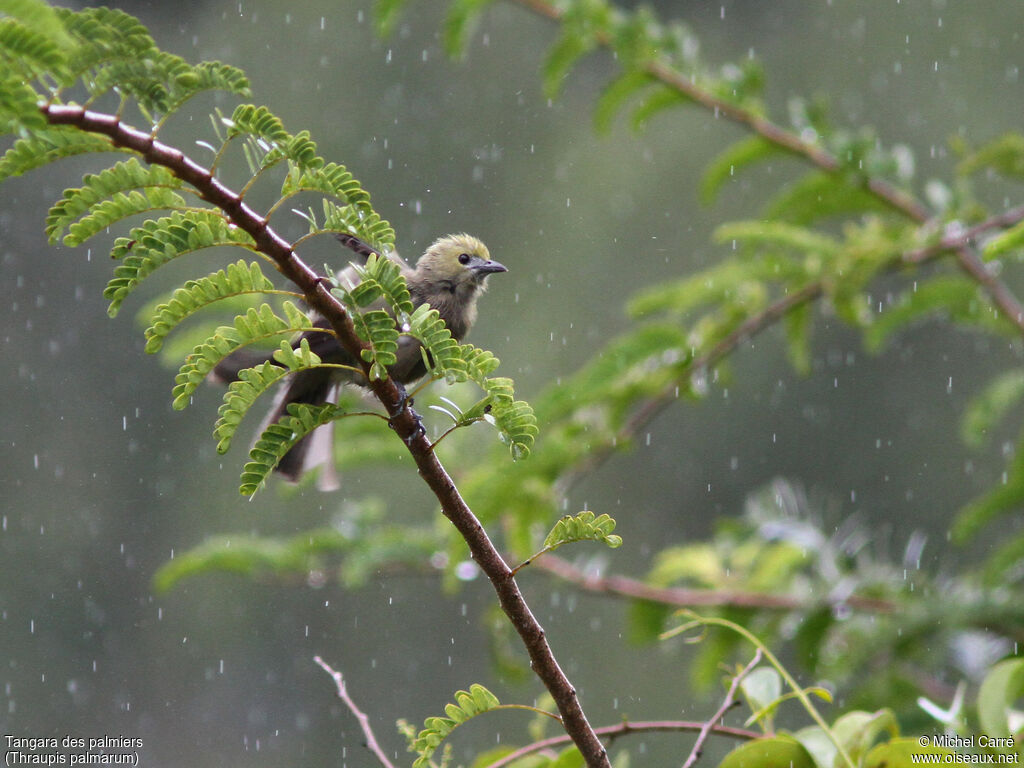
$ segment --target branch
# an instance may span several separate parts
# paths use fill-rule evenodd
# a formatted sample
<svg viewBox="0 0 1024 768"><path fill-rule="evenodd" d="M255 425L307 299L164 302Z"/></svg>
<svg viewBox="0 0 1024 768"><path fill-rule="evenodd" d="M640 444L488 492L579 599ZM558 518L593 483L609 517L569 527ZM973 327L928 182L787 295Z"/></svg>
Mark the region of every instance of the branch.
<svg viewBox="0 0 1024 768"><path fill-rule="evenodd" d="M315 656L314 661L332 677L336 685L338 696L345 704L358 721L366 740L366 745L384 768L394 768L393 764L387 758L377 741L370 725L368 716L359 709L349 695L341 672L335 670L322 660L321 656Z"/></svg>
<svg viewBox="0 0 1024 768"><path fill-rule="evenodd" d="M692 376L692 371L710 368L726 356L737 346L774 324L792 310L816 300L824 294L824 284L820 281L815 281L781 298L758 313L748 318L705 353L693 359L687 367L684 376ZM619 446L628 444L635 435L666 407L678 400L677 393L680 379L669 382L660 392L643 403L616 433L614 439L589 453L571 470L559 477L556 493L563 495L585 475L605 461Z"/></svg>
<svg viewBox="0 0 1024 768"><path fill-rule="evenodd" d="M297 257L291 245L271 228L266 220L249 207L240 196L213 177L211 171L148 134L121 123L117 116L89 111L81 107L45 104L39 108L51 124L70 125L111 138L115 146L137 151L148 163L165 166L196 189L202 198L225 212L234 224L252 236L259 250L274 260L281 274L301 289L307 304L329 322L343 348L363 365L371 390L387 411L389 423L408 448L421 475L439 501L443 512L464 538L474 560L492 583L502 608L523 640L534 671L555 700L565 728L590 767L611 768L604 748L591 727L579 703L576 691L559 665L546 639L545 631L530 610L509 568L433 451L419 420L392 379L371 380L368 365L360 353L367 345L359 338L342 304L330 292L329 283Z"/></svg>
<svg viewBox="0 0 1024 768"><path fill-rule="evenodd" d="M634 733L696 731L700 731L706 723L691 721L625 721L618 725L598 727L594 731L599 735L608 737L609 741ZM524 756L566 744L570 740L568 736L556 736L526 745L490 764L485 768L506 768ZM750 730L721 725L712 725L710 730L718 734L732 738L752 740L760 738L763 734Z"/></svg>
<svg viewBox="0 0 1024 768"><path fill-rule="evenodd" d="M762 648L757 648L753 658L733 679L729 687L725 698L719 708L711 718L705 722L700 731L689 756L683 764L683 768L690 768L702 754L703 746L714 724L722 719L728 710L738 703L736 693L742 680L759 664L763 656Z"/></svg>
<svg viewBox="0 0 1024 768"><path fill-rule="evenodd" d="M808 601L797 597L767 593L655 587L638 580L623 576L606 576L588 575L581 569L559 557L550 555L533 565L587 591L636 600L643 600L677 607L720 606L777 610L800 610L809 608ZM825 603L829 605L841 605L872 613L891 613L897 610L898 605L885 599L851 595L844 598L826 598Z"/></svg>
<svg viewBox="0 0 1024 768"><path fill-rule="evenodd" d="M723 117L746 127L775 146L804 159L825 172L835 174L842 172L843 166L834 155L817 144L805 141L796 134L783 128L760 115L704 90L689 78L663 59L655 58L644 65L644 70L655 79L712 112L716 117ZM987 291L994 304L1024 334L1024 307L1006 285L986 269L975 251L967 244L957 248L956 258L961 268ZM863 187L890 208L914 221L923 224L932 218L932 212L914 197L884 179L865 175L861 178ZM538 14L555 21L561 21L566 12L547 0L516 0L520 4ZM597 39L602 46L610 47L611 41L607 35L598 34Z"/></svg>

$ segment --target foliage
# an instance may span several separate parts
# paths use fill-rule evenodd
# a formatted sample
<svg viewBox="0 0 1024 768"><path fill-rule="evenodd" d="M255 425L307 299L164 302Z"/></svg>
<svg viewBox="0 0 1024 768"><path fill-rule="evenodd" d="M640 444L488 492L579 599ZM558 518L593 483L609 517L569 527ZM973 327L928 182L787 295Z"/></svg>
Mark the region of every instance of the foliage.
<svg viewBox="0 0 1024 768"><path fill-rule="evenodd" d="M346 167L322 158L308 131L291 132L267 106L245 103L211 117L212 176L228 151L243 154L251 174L232 207L195 194L194 179L106 137L58 123L55 109L110 104L120 125L137 116L154 146L162 128L198 93L215 88L238 100L252 97L244 72L215 61L193 65L158 49L148 32L130 15L103 7L72 11L23 0L0 1L0 131L13 139L0 161L0 182L70 156L101 153L128 155L64 192L45 219L48 239L77 246L134 216L150 217L113 242L114 274L104 293L114 316L155 271L181 257L227 247L245 250L244 258L183 283L149 312L145 350L155 353L202 313L250 301L231 323L204 331L176 375L173 404L182 409L219 361L249 345L278 346L272 358L244 370L224 395L214 432L219 451L226 451L251 407L290 375L326 365L297 334L323 328L262 270L266 232L247 232L236 219L241 199L275 169L284 181L263 222L301 193L321 198L301 214L309 229L290 249L317 235L337 234L366 260L352 264L362 281L355 287L327 282L362 340L361 369L370 381L386 380L401 342L419 343L430 380L477 391L466 408L446 399L453 426L431 446L439 451L473 445L476 422L492 424L515 464L489 457L461 467L460 487L482 523L499 532L506 552L530 560L568 543L595 540L617 548L614 519L588 512L558 520L566 489L617 452L629 450L645 425L677 400L699 400L709 392L724 361L744 339L778 323L784 328L787 355L801 374L814 371L814 329L823 314L836 316L874 352L918 323L945 319L979 336L1018 340L1024 327L1001 280L1024 256L1024 216L990 209L971 187L973 174L994 173L1014 182L1024 176L1024 137L1012 132L976 147L956 139L960 162L950 181L917 180L909 148L883 145L873 130L835 128L821 103L793 100L786 125L773 122L762 98L763 75L755 59L713 66L684 24L662 22L647 8L625 11L603 0L529 4L557 22L559 31L541 70L542 87L552 98L565 88L582 60L603 48L614 54L616 72L595 103L595 127L606 132L624 112L634 129L692 108L711 109L750 132L710 161L698 191L710 206L758 164L783 157L805 164L803 174L745 220L720 224L713 237L724 255L708 268L643 289L625 302L630 324L571 376L525 404L490 352L456 341L432 307L413 307L402 272L391 258L396 234ZM942 726L959 732L1018 733L1022 673L1018 654L1024 533L1009 535L977 571L954 575L920 571L912 556L920 543L910 540L899 562L874 552L869 534L851 523L829 531L798 491L781 482L751 498L745 518L721 522L710 541L665 546L630 595L630 632L635 640L654 641L675 621L670 594L725 595L700 623L729 629L708 631L695 663L695 681L708 685L754 631L771 663L744 679L742 690L764 736L741 746L724 760L734 766L909 765L916 739L902 736L901 724L919 717L919 682L963 677L978 687L976 710L964 717L954 702ZM376 518L350 538L329 527L285 539L230 536L212 539L167 564L156 579L161 590L198 575L227 570L256 578L305 579L336 557L342 582L355 586L384 565L419 563L447 548L449 573L464 557L464 543L453 530L379 525ZM395 462L397 442L379 419L356 419L352 401L296 406L259 436L242 471L241 492L254 494L295 441L334 421L347 433L343 458L350 462ZM1024 504L1024 432L1010 453L1004 481L961 510L952 535L967 543ZM1021 408L1024 380L1017 369L999 372L964 415L963 436L976 449ZM455 727L501 705L487 689L475 684L409 740L424 767ZM805 674L841 686L848 711L826 722L811 705L808 694L767 650L791 644ZM451 55L464 54L488 1L453 0L443 36ZM795 698L815 723L790 734L773 730L775 713ZM992 642L970 666L954 651L982 630ZM398 20L403 0L379 0L378 26L385 34ZM521 765L569 766L583 759L571 749ZM935 184L956 194L928 196ZM877 301L881 284L894 299ZM920 705L934 717L940 705Z"/></svg>

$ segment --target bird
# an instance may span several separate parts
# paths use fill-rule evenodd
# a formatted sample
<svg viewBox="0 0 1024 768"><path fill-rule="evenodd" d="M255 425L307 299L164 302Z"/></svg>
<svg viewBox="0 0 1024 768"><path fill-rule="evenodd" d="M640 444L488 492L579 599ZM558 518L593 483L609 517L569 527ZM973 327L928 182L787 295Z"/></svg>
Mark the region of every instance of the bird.
<svg viewBox="0 0 1024 768"><path fill-rule="evenodd" d="M428 247L413 268L394 252L385 255L398 265L406 280L413 307L427 304L437 311L456 341L464 340L477 318L477 299L486 289L489 275L508 271L504 265L492 259L486 245L476 237L461 232L440 237ZM287 414L288 405L295 403L318 405L336 401L339 388L344 385L369 386L359 364L340 344L332 332L305 331L291 342L296 349L304 339L311 350L325 363L348 365L352 368L319 368L291 374L280 388L258 434ZM319 467L318 486L323 491L335 490L340 486L333 464L333 423L327 423L300 439L278 462L275 472L289 482L297 482L308 472ZM389 378L401 385L411 384L427 374L420 343L404 333L399 340L396 362L388 368ZM238 379L239 372L272 359L272 353L242 348L221 360L209 375L212 381L226 385ZM366 257L377 251L351 235L337 235L343 245ZM337 274L338 283L350 289L361 281L352 264ZM314 315L314 325L328 330L331 326L322 316ZM382 299L365 309L385 308Z"/></svg>

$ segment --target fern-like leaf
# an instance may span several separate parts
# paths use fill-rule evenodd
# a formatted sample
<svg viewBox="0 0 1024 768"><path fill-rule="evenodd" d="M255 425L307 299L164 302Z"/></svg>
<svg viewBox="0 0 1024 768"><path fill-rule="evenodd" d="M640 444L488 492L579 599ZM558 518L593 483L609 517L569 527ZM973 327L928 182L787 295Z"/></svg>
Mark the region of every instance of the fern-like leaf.
<svg viewBox="0 0 1024 768"><path fill-rule="evenodd" d="M326 198L323 202L323 218L319 224L313 212L309 210L310 234L316 234L328 232L353 235L380 253L393 251L395 234L389 222L383 219L367 205L350 204L341 206Z"/></svg>
<svg viewBox="0 0 1024 768"><path fill-rule="evenodd" d="M122 11L101 6L83 9L77 12L62 8L55 9L66 30L79 44L71 58L73 74L80 76L91 71L94 77L90 79L90 91L95 96L99 94L96 83L98 73L101 67L110 62L152 59L159 52L147 29L137 19Z"/></svg>
<svg viewBox="0 0 1024 768"><path fill-rule="evenodd" d="M187 101L200 93L210 90L219 90L243 97L251 95L248 79L242 69L217 61L205 61L191 67L185 60L165 54L164 68L170 86L167 113L172 113L178 109Z"/></svg>
<svg viewBox="0 0 1024 768"><path fill-rule="evenodd" d="M1014 369L997 376L982 392L972 398L961 421L961 435L967 444L977 448L983 445L991 432L1003 423L1008 412L1024 398L1024 370Z"/></svg>
<svg viewBox="0 0 1024 768"><path fill-rule="evenodd" d="M112 316L117 314L124 300L144 278L161 266L182 255L204 248L219 246L234 246L254 250L254 241L245 231L230 224L219 212L212 210L192 210L185 212L174 212L171 216L148 221L139 227L132 229L128 238L117 238L110 257L121 261L103 294L111 302L107 312Z"/></svg>
<svg viewBox="0 0 1024 768"><path fill-rule="evenodd" d="M97 174L86 174L82 180L83 187L65 190L63 198L52 206L46 219L46 233L51 243L55 243L74 220L91 210L102 201L115 195L141 189L148 195L151 189L161 188L180 189L183 183L163 166L144 166L134 157L121 162ZM79 245L88 235L81 233L79 237L71 238L72 242L64 241L69 245ZM179 196L174 196L179 202L172 207L184 207L184 202Z"/></svg>
<svg viewBox="0 0 1024 768"><path fill-rule="evenodd" d="M330 403L318 406L292 403L288 407L288 415L267 427L250 451L250 461L245 464L241 477L240 494L250 497L257 492L286 453L301 439L319 427L344 415L345 409Z"/></svg>
<svg viewBox="0 0 1024 768"><path fill-rule="evenodd" d="M259 166L262 170L286 158L302 170L319 168L324 165L324 160L317 155L316 147L307 130L293 136L286 131L281 120L266 107L247 104L237 106L230 118L225 120L228 139L246 135L253 138L265 154Z"/></svg>
<svg viewBox="0 0 1024 768"><path fill-rule="evenodd" d="M86 153L119 151L134 154L127 150L115 147L110 139L94 134L86 133L69 126L57 126L34 132L30 137L20 139L14 143L0 159L0 181L43 166L58 159Z"/></svg>
<svg viewBox="0 0 1024 768"><path fill-rule="evenodd" d="M398 264L386 257L380 257L372 253L368 258L366 264L361 266L357 264L353 266L362 281L352 292L353 296L357 296L363 292L365 285L367 293L361 297L357 297L357 303L361 306L365 306L382 296L401 322L407 322L414 310L411 298L405 278Z"/></svg>
<svg viewBox="0 0 1024 768"><path fill-rule="evenodd" d="M13 18L0 18L0 51L8 66L12 66L21 72L26 79L48 76L63 84L71 80L65 55L59 46L50 35L41 30L32 28Z"/></svg>
<svg viewBox="0 0 1024 768"><path fill-rule="evenodd" d="M266 362L258 366L240 371L238 380L230 384L218 413L219 417L214 428L214 435L217 440L217 452L223 454L229 449L232 438L245 415L260 396L289 373L312 369L322 364L320 358L310 350L307 339L302 339L299 347L294 349L287 341L282 341L279 349L274 355L274 362Z"/></svg>
<svg viewBox="0 0 1024 768"><path fill-rule="evenodd" d="M524 401L515 400L512 380L504 377L494 377L485 380L485 389L491 401L491 410L489 415L500 432L502 439L508 446L514 460L524 459L529 456L538 432L537 419L531 406Z"/></svg>
<svg viewBox="0 0 1024 768"><path fill-rule="evenodd" d="M160 350L167 335L180 323L197 311L215 302L242 295L261 293L274 290L274 285L262 272L258 263L240 260L224 269L196 281L190 281L174 292L169 301L157 307L145 332L146 342L145 352L154 353Z"/></svg>
<svg viewBox="0 0 1024 768"><path fill-rule="evenodd" d="M714 233L715 240L720 243L727 243L731 241L738 241L757 246L774 246L786 248L821 256L828 256L835 253L838 248L838 243L828 236L803 227L776 221L753 220L731 222L720 226Z"/></svg>
<svg viewBox="0 0 1024 768"><path fill-rule="evenodd" d="M280 318L267 303L256 309L251 309L244 315L237 316L233 326L222 326L211 336L195 348L180 368L173 391L173 408L180 410L188 405L190 397L217 363L242 346L271 339L287 334L297 333L316 329L309 317L290 302L285 302L284 307L286 318Z"/></svg>
<svg viewBox="0 0 1024 768"><path fill-rule="evenodd" d="M443 37L445 50L450 57L459 58L464 55L469 39L484 9L493 0L454 0L450 5L445 21Z"/></svg>
<svg viewBox="0 0 1024 768"><path fill-rule="evenodd" d="M374 5L374 16L377 33L382 37L386 37L392 32L400 17L401 12L407 0L375 0Z"/></svg>
<svg viewBox="0 0 1024 768"><path fill-rule="evenodd" d="M431 308L426 304L421 304L413 313L409 319L409 334L420 341L423 346L424 359L428 370L433 376L444 379L450 384L467 380L467 367L461 353L462 349L442 320L437 310Z"/></svg>
<svg viewBox="0 0 1024 768"><path fill-rule="evenodd" d="M656 82L650 74L642 70L630 70L611 82L603 91L596 104L594 114L595 129L600 133L605 133L611 128L614 118L629 98L649 87Z"/></svg>
<svg viewBox="0 0 1024 768"><path fill-rule="evenodd" d="M215 536L162 564L153 577L154 589L164 594L185 578L213 572L231 573L253 577L262 574L286 575L306 573L321 564L320 556L330 553L343 553L353 545L349 537L332 528L320 528L287 538L255 537L247 534Z"/></svg>
<svg viewBox="0 0 1024 768"><path fill-rule="evenodd" d="M781 150L774 144L759 136L751 136L735 143L718 155L706 169L700 183L700 199L706 205L714 201L724 184L740 170L755 163L779 154Z"/></svg>
<svg viewBox="0 0 1024 768"><path fill-rule="evenodd" d="M1024 221L1015 225L1004 232L993 238L986 243L983 250L983 257L987 260L996 258L1014 250L1024 247Z"/></svg>
<svg viewBox="0 0 1024 768"><path fill-rule="evenodd" d="M599 541L611 548L616 548L622 545L622 537L613 534L616 524L615 520L605 513L596 517L592 511L584 511L574 516L567 515L558 521L544 540L544 548L548 551L553 551L564 544L587 540Z"/></svg>
<svg viewBox="0 0 1024 768"><path fill-rule="evenodd" d="M289 197L303 191L312 191L332 196L349 205L353 205L368 214L372 212L369 203L370 195L343 165L331 162L317 168L304 168L289 161L289 170L282 186L282 197Z"/></svg>
<svg viewBox="0 0 1024 768"><path fill-rule="evenodd" d="M424 723L424 729L420 731L412 741L410 747L419 755L413 764L413 768L426 768L431 765L431 758L437 749L453 730L469 720L481 714L502 707L496 696L482 685L472 684L468 692L463 690L457 691L455 695L455 703L450 703L445 707L446 717L427 717Z"/></svg>
<svg viewBox="0 0 1024 768"><path fill-rule="evenodd" d="M20 74L8 71L0 74L0 134L14 133L26 131L39 131L45 129L47 121L38 108L39 96Z"/></svg>
<svg viewBox="0 0 1024 768"><path fill-rule="evenodd" d="M820 219L846 214L887 211L886 206L874 195L857 184L854 180L822 172L811 172L787 188L768 204L765 210L765 219L780 219L800 225L806 225Z"/></svg>

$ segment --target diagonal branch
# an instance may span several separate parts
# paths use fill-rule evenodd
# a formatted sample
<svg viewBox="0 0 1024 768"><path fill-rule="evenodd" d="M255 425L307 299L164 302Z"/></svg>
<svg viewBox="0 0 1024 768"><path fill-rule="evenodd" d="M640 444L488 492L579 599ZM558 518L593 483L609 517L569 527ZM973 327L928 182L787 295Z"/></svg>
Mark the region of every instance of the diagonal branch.
<svg viewBox="0 0 1024 768"><path fill-rule="evenodd" d="M381 748L370 725L368 716L360 710L348 693L342 673L334 669L322 660L321 656L315 656L314 661L332 677L336 686L337 694L357 720L366 740L366 745L384 768L395 768Z"/></svg>
<svg viewBox="0 0 1024 768"><path fill-rule="evenodd" d="M757 665L763 659L763 651L758 647L752 660L733 678L723 702L713 716L705 722L700 731L689 756L683 764L683 768L691 768L702 754L703 746L715 724L721 720L728 711L737 703L736 694L742 681Z"/></svg>
<svg viewBox="0 0 1024 768"><path fill-rule="evenodd" d="M293 250L292 246L272 229L265 218L256 213L237 194L213 177L211 171L187 157L179 150L157 141L154 137L122 123L117 115L94 112L77 106L42 104L39 108L51 124L72 126L111 138L115 146L135 151L151 164L163 165L196 189L202 198L223 211L232 223L252 236L259 250L274 260L279 271L301 290L308 305L327 319L344 349L364 366L370 389L386 409L390 425L404 442L418 467L419 473L438 499L443 512L465 540L476 563L492 583L501 606L522 639L534 671L554 698L564 726L589 766L611 768L605 749L589 724L575 690L555 658L544 631L523 597L511 571L432 449L418 418L392 379L373 380L360 352L365 348L342 304L330 292L329 283L304 263Z"/></svg>

